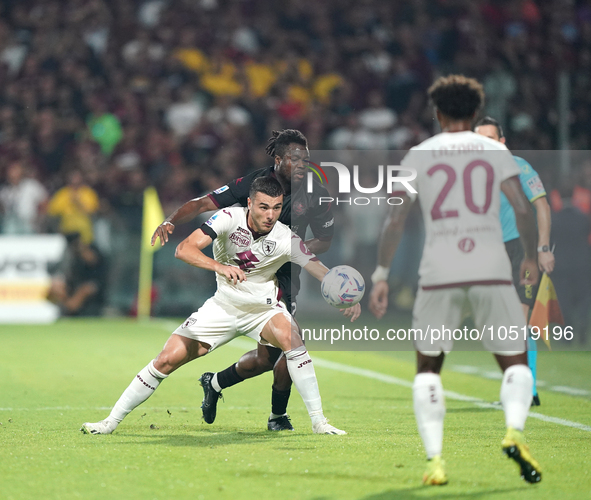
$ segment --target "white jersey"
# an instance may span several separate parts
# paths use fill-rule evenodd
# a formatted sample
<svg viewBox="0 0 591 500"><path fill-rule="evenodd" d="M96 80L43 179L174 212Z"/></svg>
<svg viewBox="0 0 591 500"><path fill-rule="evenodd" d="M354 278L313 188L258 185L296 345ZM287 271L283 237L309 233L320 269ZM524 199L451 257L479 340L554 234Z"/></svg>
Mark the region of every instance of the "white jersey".
<svg viewBox="0 0 591 500"><path fill-rule="evenodd" d="M499 216L501 183L508 178L519 175L520 171L508 149L502 144L472 132L441 133L423 142L410 150L401 163L405 167L416 169L417 177L411 183L418 193L425 224L426 239L419 271L421 287L427 289L463 284L510 284L512 279L510 262L504 246ZM418 195L410 194L412 200Z"/></svg>
<svg viewBox="0 0 591 500"><path fill-rule="evenodd" d="M246 280L235 285L224 276L216 273L217 287L216 297L237 307L252 306L273 306L277 304L279 291L275 277L277 270L284 264L290 261L303 267L311 261L318 260L307 248L301 239L291 231L289 227L278 221L269 233L260 235L250 229L247 223L248 208L230 207L217 212L201 227L204 232L214 238L213 249L214 260L222 264L240 267L246 274Z"/></svg>

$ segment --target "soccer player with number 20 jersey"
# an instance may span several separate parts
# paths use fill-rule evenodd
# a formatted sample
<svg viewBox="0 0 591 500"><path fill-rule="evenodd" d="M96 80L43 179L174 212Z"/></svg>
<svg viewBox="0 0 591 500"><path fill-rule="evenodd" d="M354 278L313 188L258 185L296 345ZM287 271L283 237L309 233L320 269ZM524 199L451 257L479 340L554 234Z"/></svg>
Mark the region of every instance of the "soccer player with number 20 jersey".
<svg viewBox="0 0 591 500"><path fill-rule="evenodd" d="M419 273L419 289L413 312L413 328L428 332L430 327L444 329L448 334L438 339L425 335L415 341L417 353L417 373L413 386L414 409L419 431L425 447L428 463L422 482L431 485L447 484L447 477L442 458L443 428L445 405L440 373L445 356L452 348L451 331L459 327L464 303L469 302L478 329L493 327L482 339L486 348L493 352L503 372L500 396L505 414L507 432L502 444L502 450L519 464L522 477L530 483L541 481L540 467L530 454L522 435L532 397L532 374L527 365L525 338L508 338L498 332L512 327L524 332L525 320L512 280L510 262L504 247L499 217L500 193L504 192L514 209L526 256L521 266L522 283L535 283L538 277L535 223L533 213L519 183L519 169L505 145L471 132L471 124L483 103L484 93L479 82L458 74L437 79L429 91L442 132L411 149L402 161L402 166L416 170L417 175L412 184L418 194L425 223L426 237ZM404 192L402 205L392 207L382 231L379 247L378 266L372 277L373 286L369 307L377 317L382 317L386 309L388 296L387 273L404 228L404 222L416 195Z"/></svg>

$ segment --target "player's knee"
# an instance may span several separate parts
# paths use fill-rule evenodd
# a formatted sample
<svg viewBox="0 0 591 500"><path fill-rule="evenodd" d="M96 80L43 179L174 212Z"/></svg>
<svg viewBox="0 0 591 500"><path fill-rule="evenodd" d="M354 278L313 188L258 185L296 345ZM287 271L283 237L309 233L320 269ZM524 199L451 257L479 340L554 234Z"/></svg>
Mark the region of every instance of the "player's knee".
<svg viewBox="0 0 591 500"><path fill-rule="evenodd" d="M257 376L273 369L273 363L267 358L258 356L251 359L243 361L242 359L238 362L238 370L249 377Z"/></svg>

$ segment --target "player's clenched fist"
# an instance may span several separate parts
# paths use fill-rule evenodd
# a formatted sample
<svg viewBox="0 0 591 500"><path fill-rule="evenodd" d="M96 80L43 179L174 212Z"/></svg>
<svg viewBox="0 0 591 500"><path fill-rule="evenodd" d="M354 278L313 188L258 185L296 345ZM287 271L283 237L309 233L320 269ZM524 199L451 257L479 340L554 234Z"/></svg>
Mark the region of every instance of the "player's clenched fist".
<svg viewBox="0 0 591 500"><path fill-rule="evenodd" d="M168 242L168 235L173 233L175 226L170 221L165 221L159 225L155 231L152 237L151 241L151 245L154 246L157 238L160 238L161 246Z"/></svg>

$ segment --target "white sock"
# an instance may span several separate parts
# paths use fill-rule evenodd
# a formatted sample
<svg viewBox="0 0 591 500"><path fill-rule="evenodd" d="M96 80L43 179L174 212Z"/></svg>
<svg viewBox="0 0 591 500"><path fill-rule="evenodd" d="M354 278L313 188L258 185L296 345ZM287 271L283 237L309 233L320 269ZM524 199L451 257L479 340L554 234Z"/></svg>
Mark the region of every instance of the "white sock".
<svg viewBox="0 0 591 500"><path fill-rule="evenodd" d="M218 392L221 392L222 390L221 386L219 384L218 380L218 376L217 371L213 376L211 380L211 384L214 390Z"/></svg>
<svg viewBox="0 0 591 500"><path fill-rule="evenodd" d="M428 460L437 455L441 455L442 451L443 433L443 427L445 412L445 404L442 384L440 375L432 373L420 373L415 376L413 387L413 394L414 410L420 436L422 437Z"/></svg>
<svg viewBox="0 0 591 500"><path fill-rule="evenodd" d="M500 398L505 414L506 426L514 428L518 430L523 431L532 400L533 378L531 371L527 365L519 364L509 367L504 373L500 393Z"/></svg>
<svg viewBox="0 0 591 500"><path fill-rule="evenodd" d="M316 376L312 361L305 347L303 346L284 353L286 357L288 370L292 380L302 398L310 416L313 425L317 422L322 421L324 418L319 390Z"/></svg>
<svg viewBox="0 0 591 500"><path fill-rule="evenodd" d="M154 361L152 361L138 373L131 383L123 393L113 408L107 420L114 421L118 423L122 421L126 415L149 398L159 385L162 380L169 376L158 371L154 366Z"/></svg>

